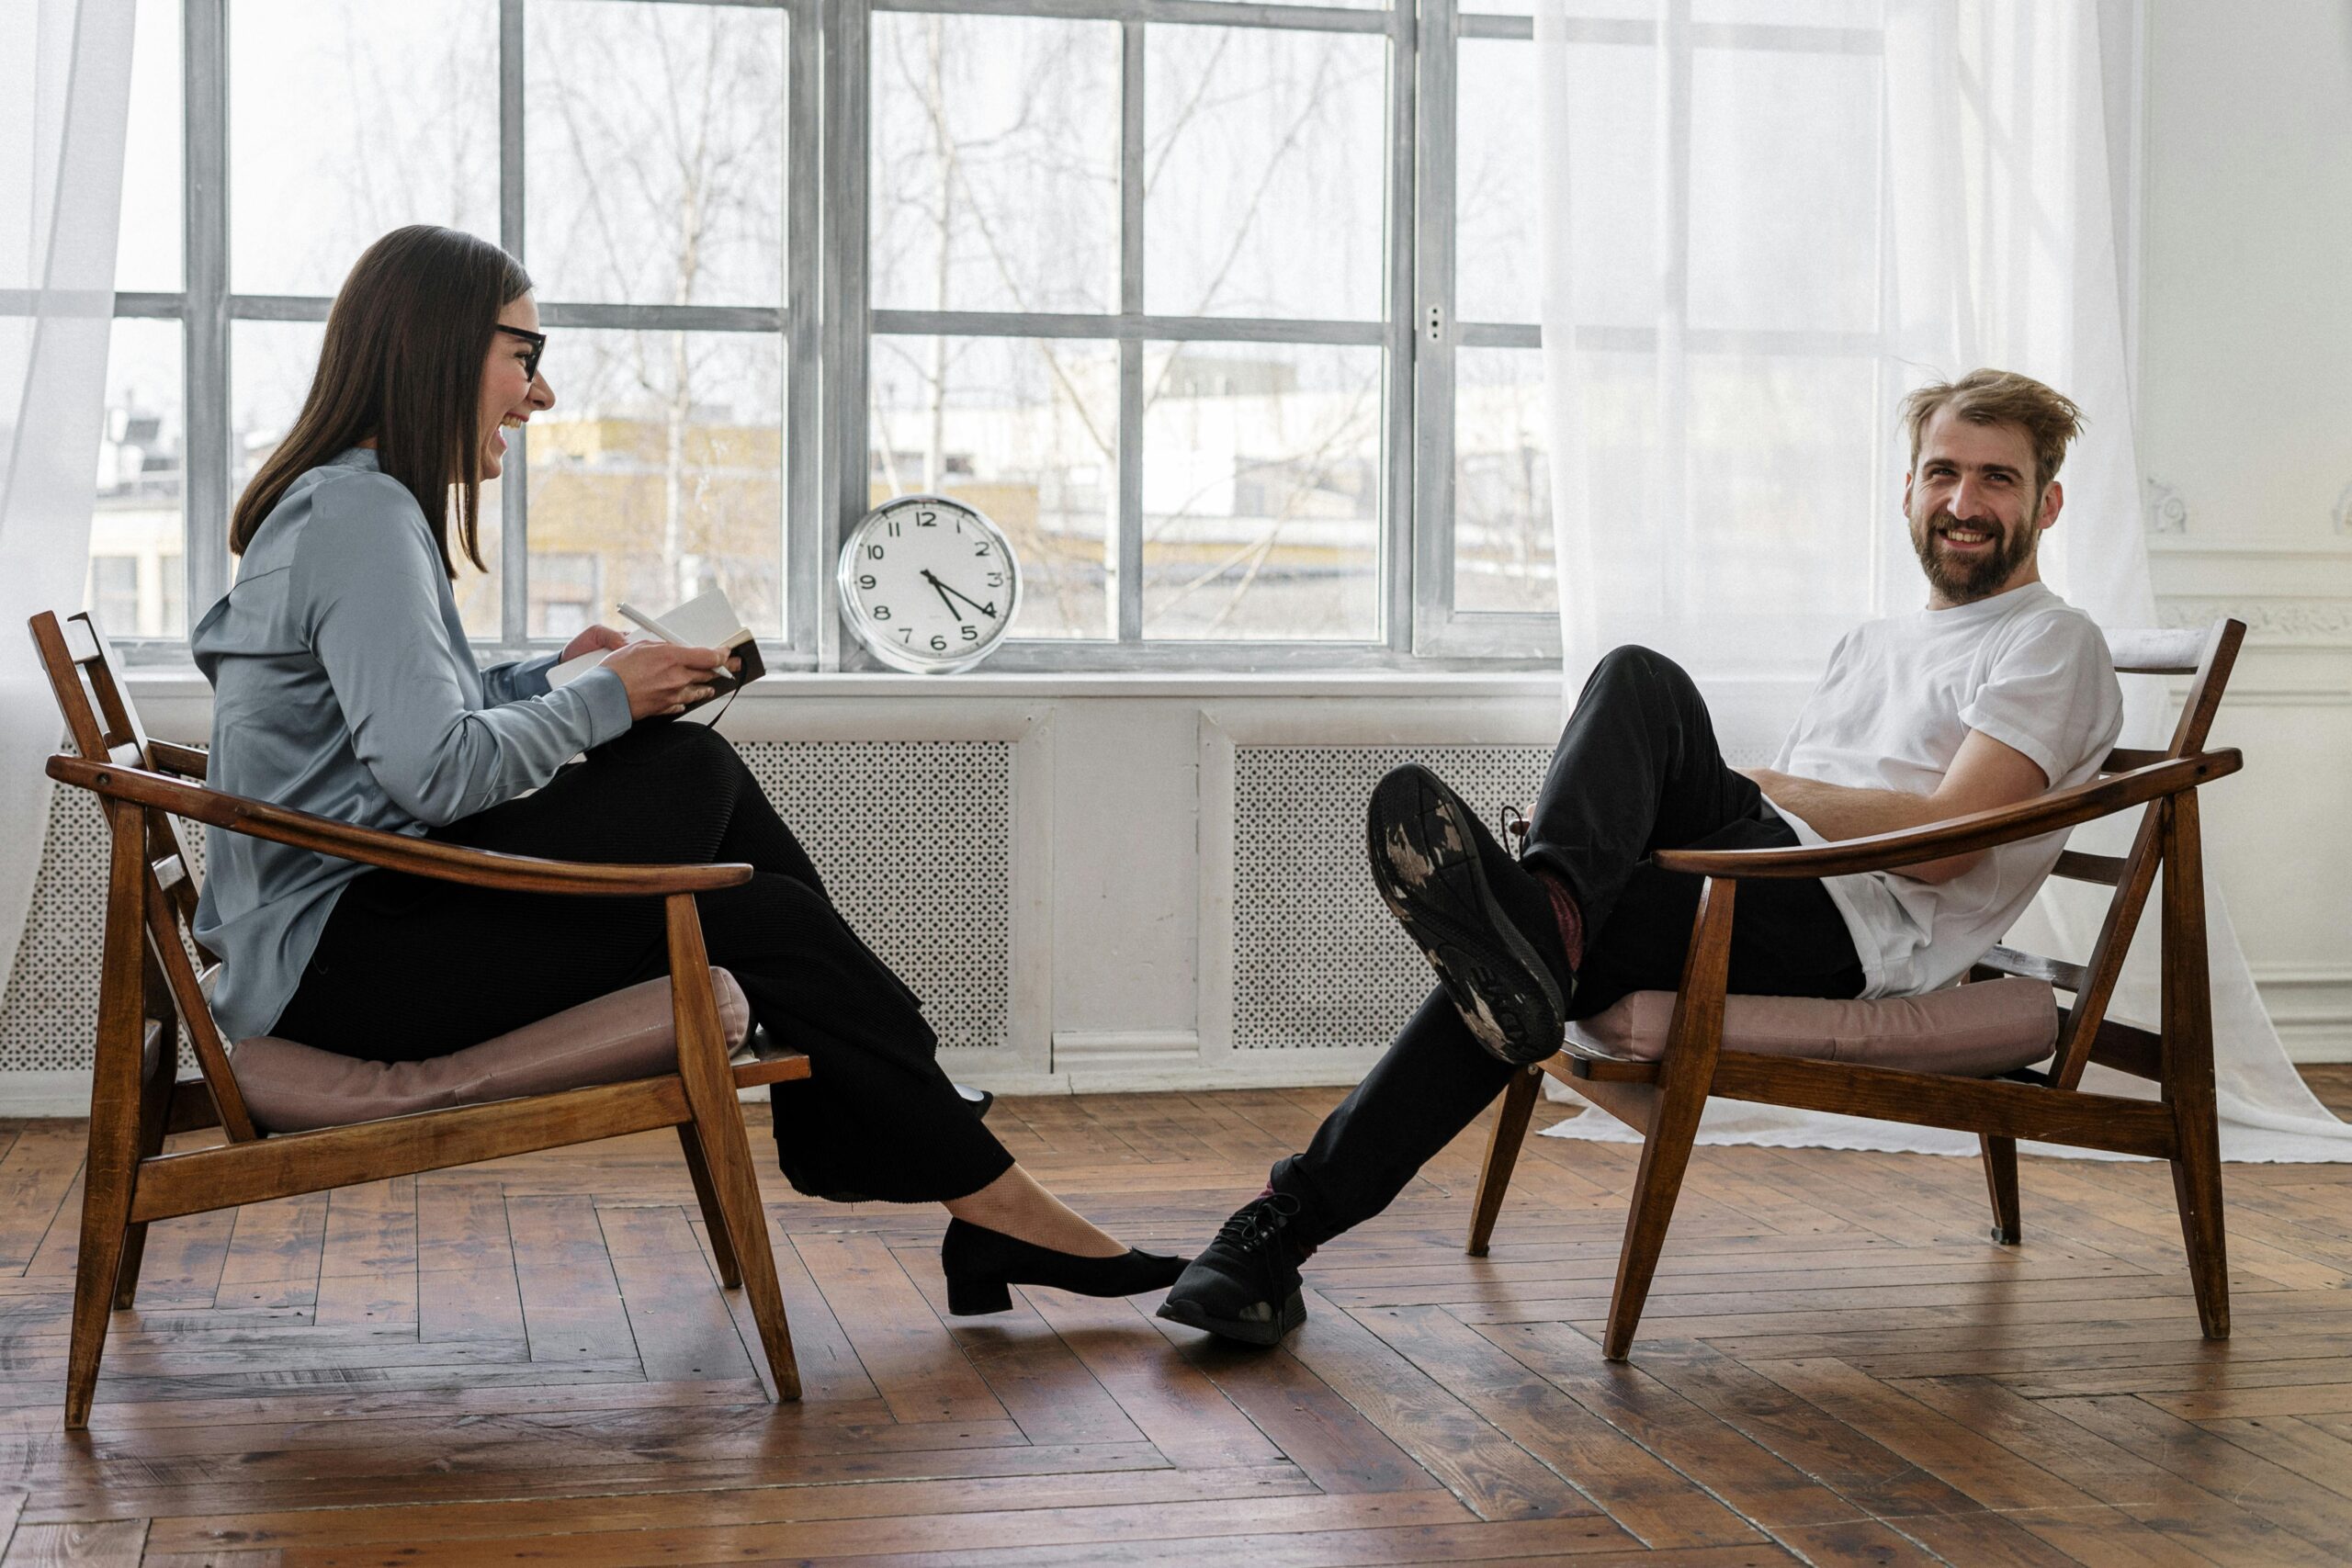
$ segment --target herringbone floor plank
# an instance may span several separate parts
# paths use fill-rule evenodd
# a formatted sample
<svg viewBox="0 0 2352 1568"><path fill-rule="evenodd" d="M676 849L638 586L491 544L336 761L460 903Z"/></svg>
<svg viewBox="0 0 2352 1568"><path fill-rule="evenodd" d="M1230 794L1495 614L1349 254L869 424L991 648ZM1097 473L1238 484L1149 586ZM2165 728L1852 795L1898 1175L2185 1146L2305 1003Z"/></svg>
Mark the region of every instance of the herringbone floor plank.
<svg viewBox="0 0 2352 1568"><path fill-rule="evenodd" d="M796 1407L763 1402L742 1303L716 1291L703 1225L672 1139L651 1135L157 1224L135 1308L117 1318L88 1436L58 1426L79 1190L79 1127L41 1122L0 1126L0 1561L283 1568L354 1564L831 1562L883 1565L1575 1562L1593 1568L1758 1568L1767 1563L2341 1564L2352 1547L2352 1169L2239 1166L2227 1170L2236 1337L2222 1346L2198 1337L2165 1172L2152 1165L2025 1161L2026 1246L1991 1246L1974 1162L1826 1151L1701 1150L1631 1364L1598 1354L1634 1156L1627 1147L1531 1140L1488 1258L1460 1251L1485 1133L1472 1128L1378 1221L1325 1248L1308 1267L1310 1322L1280 1351L1249 1352L1159 1322L1136 1303L1027 1291L992 1318L945 1316L935 1210L818 1204L764 1182L808 1396ZM1001 1101L994 1124L1042 1179L1138 1246L1190 1250L1316 1125L1335 1090L1258 1090ZM2310 1072L2338 1109L2352 1108L2352 1067Z"/></svg>

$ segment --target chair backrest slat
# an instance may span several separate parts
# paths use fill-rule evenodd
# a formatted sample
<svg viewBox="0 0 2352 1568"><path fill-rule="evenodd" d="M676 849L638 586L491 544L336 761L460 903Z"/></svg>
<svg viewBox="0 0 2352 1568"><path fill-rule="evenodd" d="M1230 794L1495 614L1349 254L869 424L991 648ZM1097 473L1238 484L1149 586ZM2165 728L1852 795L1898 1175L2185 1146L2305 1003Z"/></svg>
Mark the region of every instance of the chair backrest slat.
<svg viewBox="0 0 2352 1568"><path fill-rule="evenodd" d="M257 1135L234 1078L227 1050L197 969L213 960L191 937L198 890L178 824L166 811L110 803L106 809L142 811L147 872L140 880L141 917L147 929L153 985L159 978L164 995L141 997L142 1009L151 1018L175 1012L188 1035L222 1122L232 1140L250 1140ZM109 642L86 612L62 618L46 611L30 618L30 633L75 749L85 760L151 769L155 760ZM183 758L193 749L174 747Z"/></svg>
<svg viewBox="0 0 2352 1568"><path fill-rule="evenodd" d="M2030 953L2003 946L1995 946L1978 961L1978 967L1999 974L2041 981L2071 993L2078 993L2084 988L2086 971L2083 965Z"/></svg>
<svg viewBox="0 0 2352 1568"><path fill-rule="evenodd" d="M2114 887L2120 884L2125 873L2127 863L2124 858L2068 850L2062 853L2052 874L2062 877Z"/></svg>

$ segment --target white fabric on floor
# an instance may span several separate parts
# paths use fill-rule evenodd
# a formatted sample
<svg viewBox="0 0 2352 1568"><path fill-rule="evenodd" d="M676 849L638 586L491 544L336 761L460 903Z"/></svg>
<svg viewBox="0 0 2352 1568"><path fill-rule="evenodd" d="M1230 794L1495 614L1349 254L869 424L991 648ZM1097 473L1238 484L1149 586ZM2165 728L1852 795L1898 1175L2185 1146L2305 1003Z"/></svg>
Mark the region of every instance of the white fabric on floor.
<svg viewBox="0 0 2352 1568"><path fill-rule="evenodd" d="M0 965L13 963L42 854L51 784L41 768L63 729L53 697L30 649L25 623L41 608L70 613L84 603L110 329L133 38L133 0L8 0L0 55Z"/></svg>
<svg viewBox="0 0 2352 1568"><path fill-rule="evenodd" d="M1909 449L1895 408L1907 389L1989 364L2035 376L2077 400L2088 420L2062 472L2065 508L2041 549L2044 579L2109 628L2154 626L2119 299L2110 138L2130 63L2102 55L2098 8L2089 0L1885 0L1883 28L1785 28L1743 45L1738 28L1693 30L1685 0L1660 0L1649 43L1568 17L1563 0L1538 0L1542 306L1568 703L1600 652L1626 641L1659 648L1700 678L1734 763L1762 762L1786 729L1839 633L1866 618L1919 608L1926 593L1899 509ZM2229 868L2210 865L2211 959L2223 1157L2239 1160L2352 1160L2352 1130L2325 1112L2292 1068L2257 994L2219 893ZM1699 1141L1975 1153L1973 1136L1715 1100ZM2105 891L2067 886L2044 895L2018 946L2086 958ZM2156 1024L2152 905L2111 1014L2146 1027ZM2162 681L2126 676L2126 745L2161 745L2171 728ZM1557 1137L1632 1138L1611 1117L1588 1114L1551 1129ZM2075 847L2120 852L2129 821L2078 830ZM2150 1095L2153 1085L2093 1067L2086 1088ZM1650 73L1645 107L1627 93L1629 73ZM2214 789L2260 787L2242 775Z"/></svg>

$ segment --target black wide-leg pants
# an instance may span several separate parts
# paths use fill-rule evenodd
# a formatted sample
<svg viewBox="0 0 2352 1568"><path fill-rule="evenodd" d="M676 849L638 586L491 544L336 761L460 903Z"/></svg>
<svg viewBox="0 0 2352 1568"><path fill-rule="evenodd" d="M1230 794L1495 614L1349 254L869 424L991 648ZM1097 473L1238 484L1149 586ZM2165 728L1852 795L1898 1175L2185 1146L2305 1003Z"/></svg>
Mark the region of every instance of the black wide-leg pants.
<svg viewBox="0 0 2352 1568"><path fill-rule="evenodd" d="M811 1057L811 1077L772 1089L781 1166L795 1188L816 1196L856 1195L906 1202L959 1198L988 1185L1013 1163L933 1060L937 1043L914 995L865 944L831 905L817 870L727 739L699 724L644 723L562 770L540 791L452 823L429 836L468 847L576 861L657 863L750 863L755 873L746 885L695 896L710 962L731 971L767 1032ZM524 894L469 887L377 868L343 889L299 987L273 1032L306 1044L370 1060L414 1060L447 1054L669 970L662 901Z"/></svg>
<svg viewBox="0 0 2352 1568"><path fill-rule="evenodd" d="M1532 812L1524 861L1559 874L1577 896L1585 918L1586 947L1568 1016L1591 1017L1635 990L1678 987L1703 879L1661 870L1647 857L1664 848L1734 849L1791 847L1800 841L1751 781L1724 763L1702 694L1674 661L1643 648L1615 649L1598 664L1563 732ZM1323 1122L1306 1151L1276 1163L1271 1185L1301 1202L1300 1239L1314 1245L1379 1213L1423 1166L1498 1097L1516 1069L1483 1050L1440 988L1412 1014L1379 1063ZM1741 886L1727 982L1732 993L1832 998L1856 997L1866 981L1843 918L1818 879L1751 879Z"/></svg>

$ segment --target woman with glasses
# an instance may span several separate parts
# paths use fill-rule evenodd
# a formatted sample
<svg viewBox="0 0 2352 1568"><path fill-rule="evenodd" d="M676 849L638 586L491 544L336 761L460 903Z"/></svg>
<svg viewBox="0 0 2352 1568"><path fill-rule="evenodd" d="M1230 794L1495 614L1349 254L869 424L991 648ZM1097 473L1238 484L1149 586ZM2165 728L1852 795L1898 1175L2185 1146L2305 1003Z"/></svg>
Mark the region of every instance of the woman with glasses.
<svg viewBox="0 0 2352 1568"><path fill-rule="evenodd" d="M505 252L469 234L417 225L390 232L360 257L332 307L315 378L295 425L236 502L230 543L243 561L234 585L195 628L192 651L216 692L209 776L220 788L363 825L486 850L593 862L751 863L750 883L697 897L710 961L731 971L770 1034L808 1053L812 1077L773 1090L779 1156L794 1187L816 1196L943 1202L953 1216L942 1248L952 1310L1003 1310L1009 1283L1042 1283L1103 1296L1165 1287L1182 1261L1129 1249L1062 1204L1022 1169L941 1071L919 1001L833 909L818 872L729 743L704 726L664 721L710 695L726 655L587 628L559 654L478 669L451 591L461 556L480 570L480 487L502 473L506 434L554 405L530 278ZM215 830L196 934L223 963L214 1009L233 1039L267 1033L363 1059L401 1062L448 1054L668 970L660 900L575 900L450 885ZM616 649L598 669L556 690L547 677L554 662L595 649Z"/></svg>

